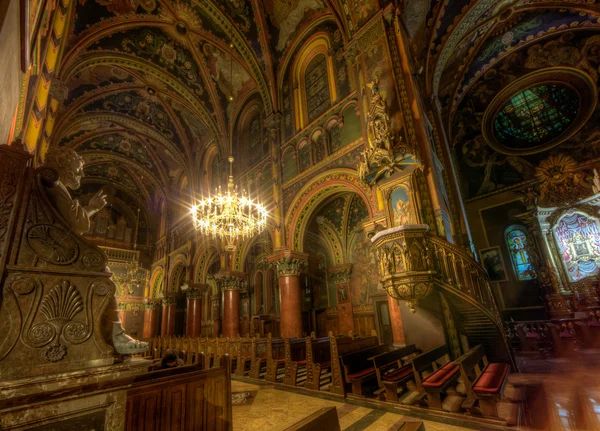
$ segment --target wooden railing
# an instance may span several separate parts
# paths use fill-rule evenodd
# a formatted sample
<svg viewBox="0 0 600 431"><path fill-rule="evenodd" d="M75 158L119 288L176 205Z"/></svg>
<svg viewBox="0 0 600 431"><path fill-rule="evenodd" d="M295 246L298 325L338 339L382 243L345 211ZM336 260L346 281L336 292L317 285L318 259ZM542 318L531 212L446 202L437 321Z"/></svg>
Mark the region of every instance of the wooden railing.
<svg viewBox="0 0 600 431"><path fill-rule="evenodd" d="M140 255L140 250L129 250L125 249L102 246L98 248L102 249L107 256L110 261L116 261L129 262L133 260L134 258L139 261Z"/></svg>
<svg viewBox="0 0 600 431"><path fill-rule="evenodd" d="M475 305L495 323L498 328L502 328L502 322L490 286L488 277L483 267L466 251L435 235L429 234L427 225L407 225L400 228L382 231L373 238L373 242L377 249L380 271L383 280L387 277L393 277L400 285L404 282L408 284L418 282L434 284L450 292Z"/></svg>

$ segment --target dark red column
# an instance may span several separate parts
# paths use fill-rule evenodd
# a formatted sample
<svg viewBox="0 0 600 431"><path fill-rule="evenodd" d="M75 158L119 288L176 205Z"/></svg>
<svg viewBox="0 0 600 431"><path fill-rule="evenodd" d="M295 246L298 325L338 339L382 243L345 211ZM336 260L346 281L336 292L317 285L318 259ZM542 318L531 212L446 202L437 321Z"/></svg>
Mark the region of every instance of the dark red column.
<svg viewBox="0 0 600 431"><path fill-rule="evenodd" d="M202 313L202 290L195 288L191 288L186 291L187 304L186 331L186 337L199 337L201 333Z"/></svg>
<svg viewBox="0 0 600 431"><path fill-rule="evenodd" d="M240 314L239 310L240 302L240 290L244 274L243 273L228 271L222 271L216 275L216 277L219 287L223 292L223 309L222 332L223 336L227 338L235 338L239 336L240 330Z"/></svg>
<svg viewBox="0 0 600 431"><path fill-rule="evenodd" d="M144 304L145 311L144 312L144 321L143 338L147 339L155 337L157 335L158 317L158 308L160 305L160 303L155 301L149 301Z"/></svg>
<svg viewBox="0 0 600 431"><path fill-rule="evenodd" d="M402 316L398 300L388 295L388 305L393 337L393 345L396 347L402 347L406 345L406 340L403 325Z"/></svg>
<svg viewBox="0 0 600 431"><path fill-rule="evenodd" d="M303 253L293 252L286 250L282 250L268 257L268 261L275 264L277 274L281 300L280 315L280 331L282 337L301 337L303 332L302 317L302 291L300 283L300 273L307 265L307 255Z"/></svg>
<svg viewBox="0 0 600 431"><path fill-rule="evenodd" d="M162 337L174 336L175 323L176 303L176 299L172 296L164 296L162 299L162 311L161 334Z"/></svg>

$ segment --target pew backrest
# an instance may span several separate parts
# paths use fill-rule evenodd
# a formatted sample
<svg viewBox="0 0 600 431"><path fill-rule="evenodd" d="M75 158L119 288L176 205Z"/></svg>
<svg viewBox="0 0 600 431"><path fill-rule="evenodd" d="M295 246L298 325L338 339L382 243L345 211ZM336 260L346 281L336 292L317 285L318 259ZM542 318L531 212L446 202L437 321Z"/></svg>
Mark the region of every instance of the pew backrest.
<svg viewBox="0 0 600 431"><path fill-rule="evenodd" d="M421 381L423 380L422 373L429 370L437 371L438 367L445 364L450 361L449 353L447 345L442 345L413 358L412 363L415 380L418 390L422 392Z"/></svg>

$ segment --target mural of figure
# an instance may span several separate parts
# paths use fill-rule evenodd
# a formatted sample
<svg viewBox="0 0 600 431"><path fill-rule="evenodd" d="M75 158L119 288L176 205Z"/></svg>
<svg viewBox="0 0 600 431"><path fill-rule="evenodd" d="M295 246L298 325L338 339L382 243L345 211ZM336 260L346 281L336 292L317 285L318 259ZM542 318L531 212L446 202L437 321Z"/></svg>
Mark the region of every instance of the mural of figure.
<svg viewBox="0 0 600 431"><path fill-rule="evenodd" d="M337 288L338 298L338 303L344 303L348 301L348 297L346 288L345 286L341 286Z"/></svg>
<svg viewBox="0 0 600 431"><path fill-rule="evenodd" d="M101 190L92 197L87 207L82 206L78 201L72 199L67 187L73 190L80 188L80 181L83 176L83 159L72 149L65 147L52 147L48 152L45 159L44 166L57 170L59 181L56 187L46 189L49 198L53 205L74 231L81 235L90 229L90 218L106 205L106 197ZM148 343L138 341L128 336L122 326L119 316L117 299L114 295L110 300L103 317L102 326L103 335L108 344L113 346L116 352L120 354L132 354L148 350Z"/></svg>
<svg viewBox="0 0 600 431"><path fill-rule="evenodd" d="M411 211L408 193L404 188L398 188L392 192L391 199L391 204L393 224L395 226L401 226L410 223L410 211Z"/></svg>

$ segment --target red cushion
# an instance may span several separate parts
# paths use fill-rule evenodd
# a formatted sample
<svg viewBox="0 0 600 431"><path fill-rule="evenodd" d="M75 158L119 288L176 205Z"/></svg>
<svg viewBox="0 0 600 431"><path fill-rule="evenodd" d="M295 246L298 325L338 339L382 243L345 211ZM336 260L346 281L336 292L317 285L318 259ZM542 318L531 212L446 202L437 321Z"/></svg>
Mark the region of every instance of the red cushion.
<svg viewBox="0 0 600 431"><path fill-rule="evenodd" d="M594 319L589 321L588 322L588 326L593 327L599 327L600 325L600 321Z"/></svg>
<svg viewBox="0 0 600 431"><path fill-rule="evenodd" d="M498 363L492 363L487 366L473 385L473 392L481 394L496 394L500 392L506 375L507 375L509 368L508 364Z"/></svg>
<svg viewBox="0 0 600 431"><path fill-rule="evenodd" d="M527 338L531 338L538 339L540 338L540 334L539 333L530 331L531 332L527 332L526 337Z"/></svg>
<svg viewBox="0 0 600 431"><path fill-rule="evenodd" d="M285 359L277 359L277 362L280 363L284 363L285 361Z"/></svg>
<svg viewBox="0 0 600 431"><path fill-rule="evenodd" d="M326 361L318 363L322 368L329 367L331 365L331 361Z"/></svg>
<svg viewBox="0 0 600 431"><path fill-rule="evenodd" d="M405 378L408 376L413 374L413 370L412 365L407 365L390 373L386 374L383 376L383 380L394 382Z"/></svg>
<svg viewBox="0 0 600 431"><path fill-rule="evenodd" d="M298 364L305 364L306 362L306 360L300 360L298 361L294 361Z"/></svg>
<svg viewBox="0 0 600 431"><path fill-rule="evenodd" d="M357 379L363 377L367 375L375 372L375 368L371 367L352 374L348 374L348 378L353 379Z"/></svg>
<svg viewBox="0 0 600 431"><path fill-rule="evenodd" d="M560 338L573 338L573 336L570 332L566 331L561 331L560 334Z"/></svg>
<svg viewBox="0 0 600 431"><path fill-rule="evenodd" d="M423 387L434 388L440 388L446 383L453 377L459 373L459 366L449 362L441 368L423 380L422 385Z"/></svg>

